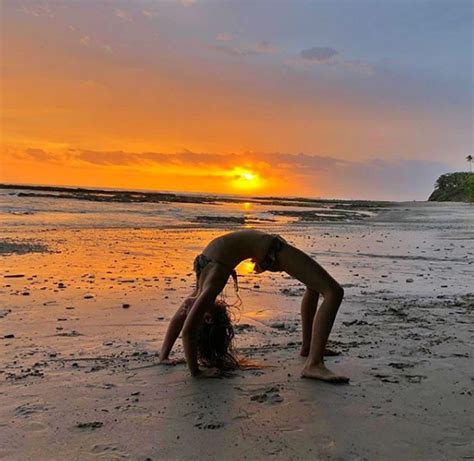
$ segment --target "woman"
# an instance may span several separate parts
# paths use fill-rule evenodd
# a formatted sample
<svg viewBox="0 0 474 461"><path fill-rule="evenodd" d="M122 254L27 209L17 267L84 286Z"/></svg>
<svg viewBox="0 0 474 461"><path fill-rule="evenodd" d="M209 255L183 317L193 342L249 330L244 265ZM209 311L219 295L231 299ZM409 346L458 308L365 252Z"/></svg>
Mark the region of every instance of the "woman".
<svg viewBox="0 0 474 461"><path fill-rule="evenodd" d="M224 288L231 275L237 287L237 279L235 268L242 260L254 259L256 272L271 271L283 271L306 285L301 307L303 337L301 355L307 357L301 376L335 383L344 383L350 381L347 377L334 373L325 366L323 358L327 341L344 294L342 288L320 265L304 252L286 242L282 237L255 230L242 230L223 235L211 241L199 256L195 257L194 268L197 278L197 286L193 293L185 300L172 319L166 333L160 356L160 362L166 364L176 363L169 359L169 354L181 330L186 361L192 375L197 376L203 373L198 363L208 367L214 366L221 369L238 367L238 361L235 357L232 347L233 331L226 304L215 300ZM317 309L318 300L320 293L324 299L319 309Z"/></svg>

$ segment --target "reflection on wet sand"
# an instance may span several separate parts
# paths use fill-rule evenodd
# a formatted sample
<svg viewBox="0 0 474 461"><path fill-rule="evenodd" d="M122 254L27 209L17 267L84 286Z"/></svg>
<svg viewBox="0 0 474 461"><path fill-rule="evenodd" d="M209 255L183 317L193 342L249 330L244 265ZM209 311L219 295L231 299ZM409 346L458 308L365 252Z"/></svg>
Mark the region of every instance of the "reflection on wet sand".
<svg viewBox="0 0 474 461"><path fill-rule="evenodd" d="M254 272L255 267L255 263L251 260L243 260L236 268L236 272L237 270L238 275L246 275L253 274Z"/></svg>

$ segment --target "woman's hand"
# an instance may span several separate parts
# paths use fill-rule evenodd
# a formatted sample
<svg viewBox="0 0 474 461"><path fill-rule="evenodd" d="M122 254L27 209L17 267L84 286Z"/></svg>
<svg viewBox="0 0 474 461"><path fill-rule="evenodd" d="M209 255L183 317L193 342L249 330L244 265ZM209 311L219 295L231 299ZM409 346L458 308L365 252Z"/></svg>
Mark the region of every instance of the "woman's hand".
<svg viewBox="0 0 474 461"><path fill-rule="evenodd" d="M174 366L179 364L183 364L186 363L185 359L183 358L175 358L173 359L168 358L164 359L160 359L158 364L170 366Z"/></svg>

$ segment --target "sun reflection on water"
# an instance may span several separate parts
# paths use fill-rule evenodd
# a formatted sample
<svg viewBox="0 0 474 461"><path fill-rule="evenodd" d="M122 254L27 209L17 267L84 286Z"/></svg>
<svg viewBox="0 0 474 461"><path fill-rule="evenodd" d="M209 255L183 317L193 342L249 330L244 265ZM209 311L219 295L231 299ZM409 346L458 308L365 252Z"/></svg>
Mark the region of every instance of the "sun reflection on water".
<svg viewBox="0 0 474 461"><path fill-rule="evenodd" d="M236 270L239 275L249 275L254 273L254 271L255 263L250 260L243 260L236 268Z"/></svg>

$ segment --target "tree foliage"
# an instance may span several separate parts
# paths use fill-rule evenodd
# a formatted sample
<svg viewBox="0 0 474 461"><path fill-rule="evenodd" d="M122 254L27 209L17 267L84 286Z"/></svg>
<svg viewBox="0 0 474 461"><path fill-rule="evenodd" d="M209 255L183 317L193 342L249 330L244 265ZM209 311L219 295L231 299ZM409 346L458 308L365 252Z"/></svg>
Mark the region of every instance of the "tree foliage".
<svg viewBox="0 0 474 461"><path fill-rule="evenodd" d="M441 175L436 182L435 189L428 199L430 201L449 201L470 202L474 202L474 173L456 172L458 173L450 173Z"/></svg>

